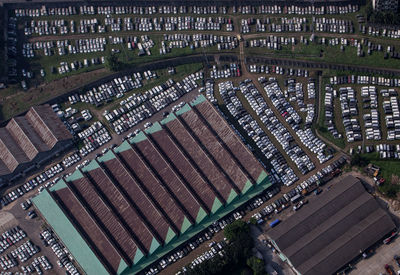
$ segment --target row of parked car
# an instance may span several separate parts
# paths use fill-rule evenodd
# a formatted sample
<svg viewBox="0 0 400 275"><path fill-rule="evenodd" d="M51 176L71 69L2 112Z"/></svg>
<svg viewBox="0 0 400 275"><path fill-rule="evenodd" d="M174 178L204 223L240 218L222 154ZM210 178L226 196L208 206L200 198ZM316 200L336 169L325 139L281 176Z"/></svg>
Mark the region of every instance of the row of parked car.
<svg viewBox="0 0 400 275"><path fill-rule="evenodd" d="M264 19L248 18L243 19L239 22L241 23L240 27L241 33L249 33L251 30L251 25L255 25L255 31L258 32L301 32L307 30L307 20L304 16L303 18L297 17L281 17L279 18L262 18Z"/></svg>
<svg viewBox="0 0 400 275"><path fill-rule="evenodd" d="M287 129L278 119L275 115L273 111L267 104L261 94L252 83L248 82L247 91L242 89L241 90L247 100L252 108L256 113L259 117L270 134L274 136L276 140L281 146L283 150L287 155L295 164L302 174L306 174L307 173L315 168L315 166L312 162L308 156L298 145L295 141L293 137ZM261 83L265 83L263 78L260 78ZM273 94L269 94L270 98ZM253 98L256 97L257 99Z"/></svg>
<svg viewBox="0 0 400 275"><path fill-rule="evenodd" d="M236 77L240 77L241 75L241 71L240 64L233 63L222 65L222 68L218 67L217 65L213 65L212 69L210 71L210 77L213 79L225 78Z"/></svg>
<svg viewBox="0 0 400 275"><path fill-rule="evenodd" d="M48 182L45 185L49 186L50 183L49 180L53 179L58 174L64 171L64 167L59 162L44 171L38 175L34 178L28 181L24 184L18 187L4 195L0 200L1 207L3 207L14 201L28 192L32 190L41 184L44 184L47 180ZM28 209L31 203L28 199L23 205L22 208Z"/></svg>
<svg viewBox="0 0 400 275"><path fill-rule="evenodd" d="M47 257L43 255L35 258L34 258L31 264L27 266L22 266L21 269L24 273L32 273L37 272L38 274L39 275L43 274L43 270L46 271L51 270L52 268L52 266L50 262L47 258Z"/></svg>
<svg viewBox="0 0 400 275"><path fill-rule="evenodd" d="M44 246L50 246L53 251L57 257L57 265L60 267L65 267L67 272L72 275L77 275L81 274L79 272L72 262L72 257L67 249L62 245L54 234L51 230L52 229L46 229L42 231L41 231L39 235L39 236L42 241Z"/></svg>
<svg viewBox="0 0 400 275"><path fill-rule="evenodd" d="M400 117L399 100L397 96L391 96L388 98L384 98L383 104L383 108L385 115L385 121L387 129L387 140L395 140L400 139Z"/></svg>
<svg viewBox="0 0 400 275"><path fill-rule="evenodd" d="M360 25L364 28L360 29L363 34L367 34L372 36L381 37L385 37L397 39L400 38L400 28L396 27L398 26L392 25L391 27L381 26L383 27L377 26L372 26Z"/></svg>
<svg viewBox="0 0 400 275"><path fill-rule="evenodd" d="M26 233L18 226L16 226L2 233L0 237L0 253L2 253L8 249L11 246L22 240L22 239L26 237Z"/></svg>
<svg viewBox="0 0 400 275"><path fill-rule="evenodd" d="M325 119L324 124L327 128L327 129L332 135L335 139L338 139L342 137L342 136L338 131L336 127L335 121L334 110L334 99L337 95L337 91L333 89L334 88L330 85L328 83L325 87L324 108L325 106Z"/></svg>
<svg viewBox="0 0 400 275"><path fill-rule="evenodd" d="M81 160L81 159L80 155L76 152L72 154L71 155L66 157L62 162L63 166L67 168L71 166L77 162Z"/></svg>
<svg viewBox="0 0 400 275"><path fill-rule="evenodd" d="M114 97L120 98L126 93L134 89L142 87L142 83L143 77L141 73L138 72L133 74L133 76L127 75L113 79L113 80L102 84L97 87L95 87L82 94L76 94L69 97L69 103L74 104L80 102L92 104L98 106L107 102L111 102ZM151 77L153 77L154 73L150 71ZM145 72L145 74L149 75L149 72Z"/></svg>
<svg viewBox="0 0 400 275"><path fill-rule="evenodd" d="M234 87L232 81L226 81L218 84L218 88L225 105L229 112L239 124L242 128L253 141L266 158L268 159L273 169L271 169L271 173L277 177L277 180L281 181L286 185L291 185L298 179L294 172L290 167L281 153L275 146L264 131L263 131L258 123L243 106L239 98L237 97L236 92L240 91L239 87ZM245 82L242 88L245 92L246 88Z"/></svg>
<svg viewBox="0 0 400 275"><path fill-rule="evenodd" d="M80 14L85 15L92 15L97 14L101 15L124 14L138 14L142 15L163 14L185 14L189 13L198 14L227 14L230 9L226 6L217 6L213 5L201 6L170 5L150 6L137 6L133 5L119 6L105 6L101 5L97 6L85 5L79 6L79 10L75 6L59 7L48 7L42 4L41 8L17 8L13 11L17 17L25 17L56 16L68 16ZM357 12L360 6L351 4L343 5L337 5L320 6L310 5L306 6L290 5L275 5L233 6L231 11L232 13L253 14L282 14L312 15L335 14L344 14Z"/></svg>
<svg viewBox="0 0 400 275"><path fill-rule="evenodd" d="M265 5L253 6L249 5L243 6L233 6L232 11L233 13L250 14L285 14L308 15L312 15L335 14L344 14L357 12L359 10L359 6L350 4L346 5L339 5L330 5L326 6L322 5L321 6L309 5L302 6L292 5Z"/></svg>
<svg viewBox="0 0 400 275"><path fill-rule="evenodd" d="M319 17L315 17L314 16L313 21L312 29L318 32L322 32L341 33L354 33L354 28L352 20L333 18Z"/></svg>
<svg viewBox="0 0 400 275"><path fill-rule="evenodd" d="M188 267L192 269L197 265L203 263L201 262L207 261L217 256L223 257L224 253L223 249L226 244L225 240L220 242L216 243L217 242L211 242L210 244L211 249L202 253L202 254L197 257L190 263ZM182 267L182 272L178 272L177 274L185 273L188 269L186 267Z"/></svg>
<svg viewBox="0 0 400 275"><path fill-rule="evenodd" d="M369 152L374 152L374 150L379 153L379 157L383 159L393 158L396 159L400 159L400 146L399 144L393 145L395 144L379 144L375 145L375 149L373 146L369 146Z"/></svg>
<svg viewBox="0 0 400 275"><path fill-rule="evenodd" d="M336 176L341 172L340 168L346 163L346 159L342 157L326 167L322 169L315 174L311 176L306 180L302 182L297 185L292 189L281 196L277 199L265 206L263 206L263 209L255 214L258 219L263 219L257 223L262 225L264 218L271 219L274 214L278 214L285 209L289 209L290 205L293 205L293 210L296 211L300 209L307 201L304 197L310 194L318 195L322 191L318 186L324 184Z"/></svg>
<svg viewBox="0 0 400 275"><path fill-rule="evenodd" d="M352 84L357 84L374 85L392 87L400 87L400 79L396 78L390 78L377 76L355 75L348 75L346 76L334 76L330 77L330 83L331 85Z"/></svg>
<svg viewBox="0 0 400 275"><path fill-rule="evenodd" d="M274 106L299 138L301 143L312 152L316 154L319 161L323 163L332 158L332 154L325 152L326 144L316 137L312 131L311 132L310 124L306 125L302 130L301 125L302 119L290 103L286 100L285 96L277 82L274 78L271 78L267 81L264 77L260 77L258 80L264 88L264 90ZM303 167L300 171L304 174L312 170L315 166L304 152L296 150L300 155L297 156L303 158L299 159L294 156L294 160L297 165ZM300 98L304 97L303 92L296 91L296 100L299 95ZM288 84L294 84L294 80L289 79Z"/></svg>
<svg viewBox="0 0 400 275"><path fill-rule="evenodd" d="M361 140L362 136L360 124L358 118L358 102L354 88L348 87L341 87L339 90L339 97L342 115L342 122L345 129L345 133L347 142L353 142Z"/></svg>
<svg viewBox="0 0 400 275"><path fill-rule="evenodd" d="M286 46L291 45L289 46L296 45L298 40L294 37L279 36L271 35L270 35L265 38L254 39L250 40L246 40L245 45L247 47L258 47L276 50L281 50L282 46Z"/></svg>
<svg viewBox="0 0 400 275"><path fill-rule="evenodd" d="M14 258L18 258L19 261L23 263L27 261L34 255L40 251L40 248L37 246L33 244L31 240L29 240L24 243L11 252L12 257Z"/></svg>
<svg viewBox="0 0 400 275"><path fill-rule="evenodd" d="M378 105L378 99L377 88L374 86L365 86L361 88L361 93L363 104L363 109L366 110L371 109L367 113L364 111L363 117L365 133L366 140L381 140L382 138L380 124Z"/></svg>
<svg viewBox="0 0 400 275"><path fill-rule="evenodd" d="M108 111L103 114L107 120L111 123L111 126L117 134L121 134L127 131L145 119L151 117L152 115L176 101L184 95L199 87L196 81L203 79L203 72L200 71L189 75L180 81L175 82L171 79L160 85L154 87L141 94L137 94L130 97L125 101L120 102L121 107Z"/></svg>
<svg viewBox="0 0 400 275"><path fill-rule="evenodd" d="M83 143L84 145L79 151L80 155L84 157L85 156L96 149L107 143L112 139L110 134L108 131L100 121L97 121L93 123L93 124L83 131L82 131L77 134L80 139Z"/></svg>

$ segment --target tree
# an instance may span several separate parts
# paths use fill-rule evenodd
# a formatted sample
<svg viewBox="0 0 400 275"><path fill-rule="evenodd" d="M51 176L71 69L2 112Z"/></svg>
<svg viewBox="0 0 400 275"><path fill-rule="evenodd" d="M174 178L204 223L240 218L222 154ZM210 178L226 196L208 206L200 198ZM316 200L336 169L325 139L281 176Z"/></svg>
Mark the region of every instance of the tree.
<svg viewBox="0 0 400 275"><path fill-rule="evenodd" d="M395 198L397 195L397 188L393 185L391 185L388 189L386 193L386 195L390 198Z"/></svg>
<svg viewBox="0 0 400 275"><path fill-rule="evenodd" d="M265 268L265 264L263 260L258 258L254 256L253 256L249 258L248 258L246 262L249 267L253 270L253 275L262 275L266 274Z"/></svg>
<svg viewBox="0 0 400 275"><path fill-rule="evenodd" d="M368 163L366 162L368 162L364 157L357 153L352 156L351 163L352 166L358 166L362 167L367 165Z"/></svg>
<svg viewBox="0 0 400 275"><path fill-rule="evenodd" d="M250 231L249 227L247 223L241 220L237 220L232 223L226 226L224 230L224 234L225 236L229 241L233 242L240 239L244 236L246 236L248 237Z"/></svg>
<svg viewBox="0 0 400 275"><path fill-rule="evenodd" d="M109 53L108 53L106 57L106 68L107 68L111 71L117 71L121 70L122 66L121 62L119 62L118 58L115 54Z"/></svg>
<svg viewBox="0 0 400 275"><path fill-rule="evenodd" d="M255 217L251 217L249 221L251 224L256 225L257 223L257 221Z"/></svg>

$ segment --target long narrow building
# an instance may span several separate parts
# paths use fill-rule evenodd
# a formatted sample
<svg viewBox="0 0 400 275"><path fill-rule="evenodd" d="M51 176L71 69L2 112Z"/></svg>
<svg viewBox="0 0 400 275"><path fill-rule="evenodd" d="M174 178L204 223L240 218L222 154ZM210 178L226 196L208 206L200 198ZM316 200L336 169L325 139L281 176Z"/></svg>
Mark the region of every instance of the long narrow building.
<svg viewBox="0 0 400 275"><path fill-rule="evenodd" d="M103 155L41 193L33 199L34 205L70 251L82 269L88 274L135 274L199 232L270 186L267 173L221 115L202 95L197 99L150 128L139 133L131 139Z"/></svg>

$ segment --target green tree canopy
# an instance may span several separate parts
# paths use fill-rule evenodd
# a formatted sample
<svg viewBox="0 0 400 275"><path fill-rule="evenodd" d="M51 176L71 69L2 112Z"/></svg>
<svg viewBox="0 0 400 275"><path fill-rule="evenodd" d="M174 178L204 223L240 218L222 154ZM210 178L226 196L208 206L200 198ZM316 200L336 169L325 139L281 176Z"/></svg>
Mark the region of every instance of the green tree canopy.
<svg viewBox="0 0 400 275"><path fill-rule="evenodd" d="M227 239L232 242L236 241L236 240L240 239L244 236L248 236L249 232L250 232L249 225L245 222L241 220L237 220L232 223L226 226L224 230L224 234Z"/></svg>
<svg viewBox="0 0 400 275"><path fill-rule="evenodd" d="M114 54L109 52L106 57L106 65L105 63L106 68L110 70L111 71L117 71L121 70L122 66L121 62L119 61L117 56Z"/></svg>
<svg viewBox="0 0 400 275"><path fill-rule="evenodd" d="M265 268L265 264L263 260L258 258L254 256L253 256L249 258L248 258L246 262L249 267L253 270L253 275L262 275L266 274Z"/></svg>

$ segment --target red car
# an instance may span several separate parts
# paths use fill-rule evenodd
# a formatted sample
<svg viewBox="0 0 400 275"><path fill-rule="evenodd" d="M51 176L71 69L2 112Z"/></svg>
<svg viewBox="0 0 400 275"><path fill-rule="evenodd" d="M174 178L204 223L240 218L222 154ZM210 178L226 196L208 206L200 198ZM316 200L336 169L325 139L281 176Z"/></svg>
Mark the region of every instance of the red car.
<svg viewBox="0 0 400 275"><path fill-rule="evenodd" d="M393 232L388 238L384 239L383 243L385 244L389 244L392 240L394 237L398 235L398 232Z"/></svg>

